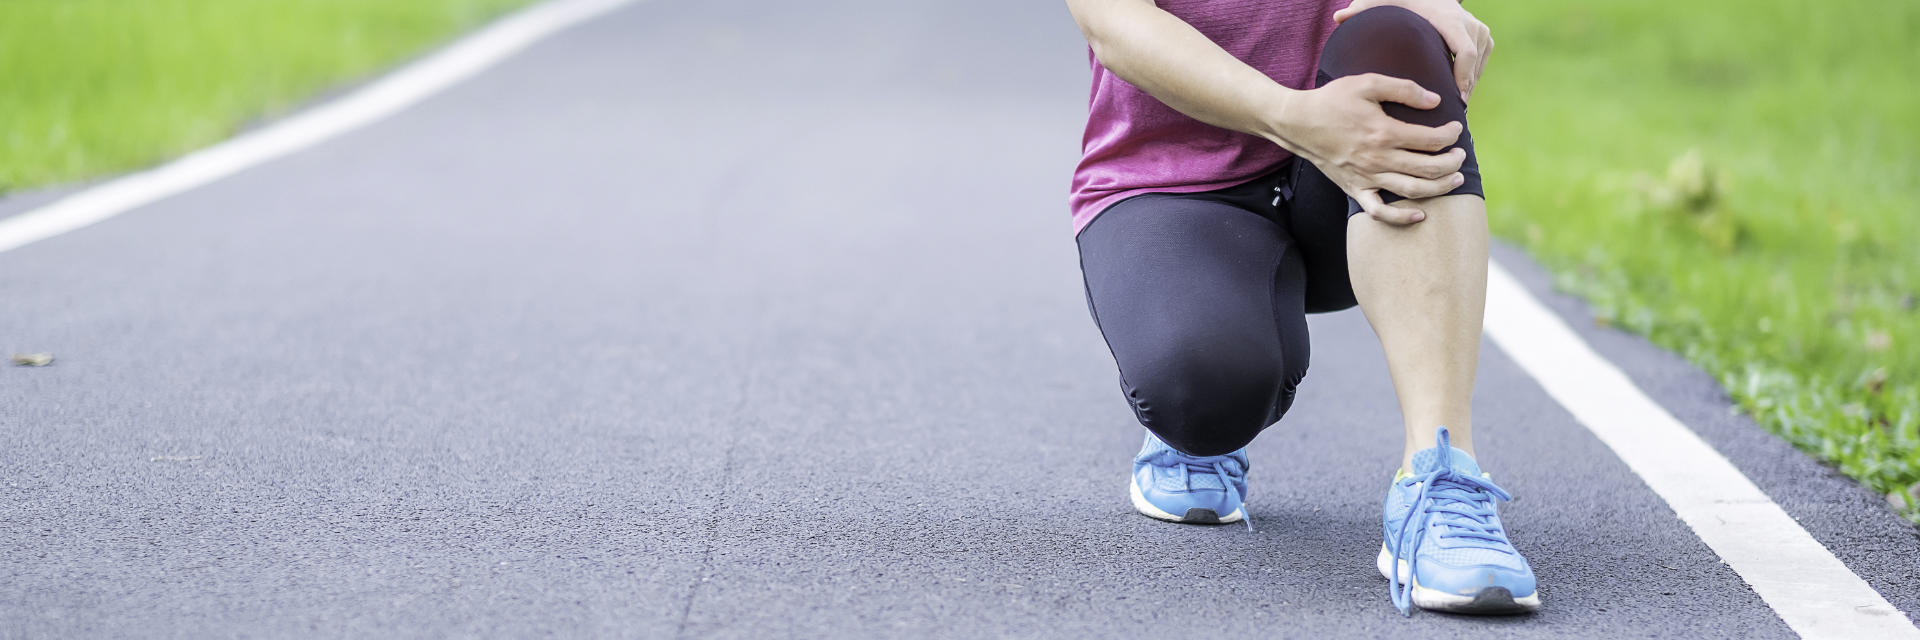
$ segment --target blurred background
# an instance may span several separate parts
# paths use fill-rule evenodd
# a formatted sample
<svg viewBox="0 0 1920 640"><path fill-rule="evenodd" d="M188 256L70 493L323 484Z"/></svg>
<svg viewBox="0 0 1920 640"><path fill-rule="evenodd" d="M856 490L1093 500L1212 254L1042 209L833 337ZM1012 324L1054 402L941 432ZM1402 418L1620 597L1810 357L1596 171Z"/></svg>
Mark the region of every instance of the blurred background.
<svg viewBox="0 0 1920 640"><path fill-rule="evenodd" d="M1555 269L1561 287L1591 300L1601 322L1651 337L1710 371L1758 422L1883 494L1892 506L1920 522L1920 219L1913 210L1920 195L1920 3L1780 0L1628 1L1586 3L1480 0L1468 6L1492 27L1498 46L1472 108L1496 233ZM327 96L528 2L521 0L8 0L0 12L0 200L137 170L211 143ZM1065 206L1038 215L1066 217Z"/></svg>

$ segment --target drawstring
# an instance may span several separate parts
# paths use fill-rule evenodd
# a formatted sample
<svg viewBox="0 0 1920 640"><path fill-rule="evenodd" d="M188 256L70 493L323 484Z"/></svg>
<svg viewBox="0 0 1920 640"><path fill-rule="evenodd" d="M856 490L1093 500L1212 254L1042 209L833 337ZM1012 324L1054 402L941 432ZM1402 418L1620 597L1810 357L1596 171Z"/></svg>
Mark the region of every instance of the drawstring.
<svg viewBox="0 0 1920 640"><path fill-rule="evenodd" d="M1290 175L1283 171L1278 178L1276 185L1271 190L1276 194L1270 204L1276 207L1280 206L1283 200L1290 201L1293 197L1293 189L1290 180Z"/></svg>

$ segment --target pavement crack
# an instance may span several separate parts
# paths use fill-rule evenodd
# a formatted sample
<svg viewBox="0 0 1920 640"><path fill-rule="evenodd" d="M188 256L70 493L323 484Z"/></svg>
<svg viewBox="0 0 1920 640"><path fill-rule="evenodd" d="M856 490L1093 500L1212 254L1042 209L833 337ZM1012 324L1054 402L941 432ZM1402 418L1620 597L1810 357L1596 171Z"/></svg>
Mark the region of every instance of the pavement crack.
<svg viewBox="0 0 1920 640"><path fill-rule="evenodd" d="M686 631L690 620L691 612L703 585L711 579L714 553L717 546L720 518L709 518L706 535L704 536L701 560L692 582L687 590L678 619L674 637L679 638L687 637ZM722 480L719 494L724 497L732 472L735 446L730 439L723 455ZM714 509L718 514L721 509Z"/></svg>
<svg viewBox="0 0 1920 640"><path fill-rule="evenodd" d="M686 638L691 614L704 584L710 581L713 575L713 557L718 544L719 531L722 518L708 517L706 534L703 539L700 562L682 604L674 634L674 638ZM739 440L734 430L729 429L722 455L720 479L712 504L711 514L726 513L724 502L730 491L735 468ZM738 399L725 418L727 424L736 426L747 421L756 369L752 355L754 351L750 346L748 350L747 366L741 377Z"/></svg>

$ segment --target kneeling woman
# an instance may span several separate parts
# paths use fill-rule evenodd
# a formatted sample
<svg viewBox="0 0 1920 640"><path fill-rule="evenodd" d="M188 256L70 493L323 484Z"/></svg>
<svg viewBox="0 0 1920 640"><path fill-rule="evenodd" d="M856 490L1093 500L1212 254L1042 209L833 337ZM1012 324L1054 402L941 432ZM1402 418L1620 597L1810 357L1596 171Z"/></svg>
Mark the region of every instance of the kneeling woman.
<svg viewBox="0 0 1920 640"><path fill-rule="evenodd" d="M1245 519L1247 443L1286 413L1308 369L1308 314L1359 306L1382 343L1403 418L1406 445L1385 497L1379 566L1395 605L1473 614L1534 611L1540 602L1532 569L1509 541L1494 503L1509 496L1476 463L1470 409L1484 306L1489 238L1481 182L1465 117L1467 101L1492 43L1486 28L1452 0L1160 0L1067 0L1093 52L1092 100L1071 202L1090 309L1117 362L1124 394L1147 432L1131 484L1132 503L1146 515L1175 522L1218 523Z"/></svg>

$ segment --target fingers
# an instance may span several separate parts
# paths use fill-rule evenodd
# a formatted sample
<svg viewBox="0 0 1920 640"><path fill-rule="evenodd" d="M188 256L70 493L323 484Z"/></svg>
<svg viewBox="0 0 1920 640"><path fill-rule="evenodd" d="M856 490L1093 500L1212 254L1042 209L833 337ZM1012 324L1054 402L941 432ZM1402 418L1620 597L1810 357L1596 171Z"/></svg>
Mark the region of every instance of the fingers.
<svg viewBox="0 0 1920 640"><path fill-rule="evenodd" d="M1445 20L1434 23L1454 58L1453 70L1457 87L1464 102L1468 98L1475 83L1484 58L1483 35L1487 27L1467 15L1464 20Z"/></svg>
<svg viewBox="0 0 1920 640"><path fill-rule="evenodd" d="M1393 102L1424 110L1439 106L1441 101L1439 95L1427 90L1411 80L1373 73L1357 76L1361 79L1360 96L1375 102Z"/></svg>
<svg viewBox="0 0 1920 640"><path fill-rule="evenodd" d="M1394 120L1389 126L1387 134L1393 141L1392 147L1404 149L1437 152L1454 144L1459 138L1464 127L1460 121L1450 121L1438 127L1428 127Z"/></svg>
<svg viewBox="0 0 1920 640"><path fill-rule="evenodd" d="M1482 24L1480 30L1480 37L1481 55L1478 61L1478 66L1474 72L1474 85L1477 85L1478 78L1483 76L1486 65L1494 46L1494 42L1490 35L1490 31ZM1463 96L1463 100L1469 98L1472 87L1469 87L1468 96Z"/></svg>
<svg viewBox="0 0 1920 640"><path fill-rule="evenodd" d="M1465 177L1458 172L1437 180L1423 179L1396 173L1383 173L1374 175L1375 180L1385 189L1406 198L1410 201L1444 195L1463 183ZM1416 208L1385 203L1379 195L1380 189L1363 189L1353 196L1357 203L1372 217L1388 224L1399 225L1413 224L1425 220L1425 213Z"/></svg>
<svg viewBox="0 0 1920 640"><path fill-rule="evenodd" d="M1370 217L1390 225L1403 226L1419 222L1425 219L1425 213L1416 209L1385 204L1378 195L1377 190L1367 189L1354 194L1354 199Z"/></svg>
<svg viewBox="0 0 1920 640"><path fill-rule="evenodd" d="M1465 150L1457 148L1446 153L1436 155L1402 150L1391 150L1375 170L1383 172L1401 173L1421 178L1432 179L1446 178L1460 169L1466 156Z"/></svg>
<svg viewBox="0 0 1920 640"><path fill-rule="evenodd" d="M1469 98L1473 87L1477 80L1479 71L1483 63L1483 53L1478 43L1471 39L1464 32L1457 32L1462 43L1456 46L1449 37L1449 47L1454 51L1454 74L1463 102Z"/></svg>
<svg viewBox="0 0 1920 640"><path fill-rule="evenodd" d="M1464 176L1456 172L1441 178L1433 179L1420 178L1405 174L1388 172L1376 174L1373 177L1378 186L1408 199L1422 199L1444 195L1464 183Z"/></svg>

